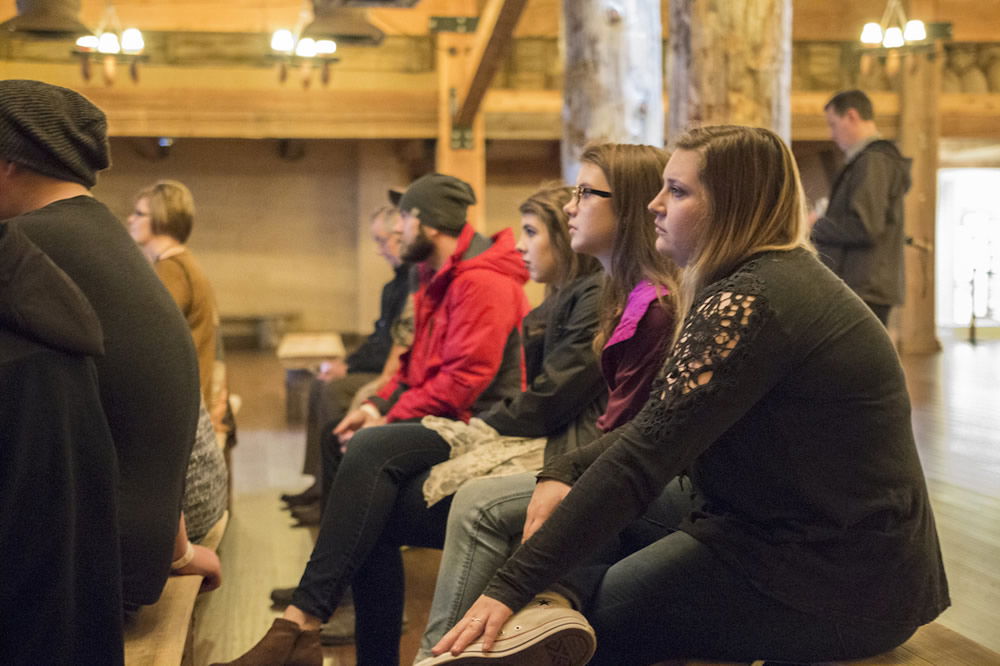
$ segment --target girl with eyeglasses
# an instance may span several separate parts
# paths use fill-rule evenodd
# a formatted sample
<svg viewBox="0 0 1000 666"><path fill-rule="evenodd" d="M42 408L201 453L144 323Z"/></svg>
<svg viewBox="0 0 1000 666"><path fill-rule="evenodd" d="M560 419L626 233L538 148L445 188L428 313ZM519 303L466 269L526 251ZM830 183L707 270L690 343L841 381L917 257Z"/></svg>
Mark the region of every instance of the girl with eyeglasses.
<svg viewBox="0 0 1000 666"><path fill-rule="evenodd" d="M652 378L662 362L674 326L675 270L673 262L656 252L652 216L645 205L660 187L660 174L667 160L666 151L646 145L602 144L585 148L573 197L564 207L572 250L598 259L605 275L600 307L600 323L593 347L601 352L601 367L610 391L607 406L596 425L603 433L631 420L647 398ZM534 473L470 481L459 489L453 501L429 622L416 661L431 660L431 650L449 628L458 621L512 551L511 546L537 529L537 521L528 506L536 481ZM551 444L545 450L546 462L580 447L558 447Z"/></svg>
<svg viewBox="0 0 1000 666"><path fill-rule="evenodd" d="M792 152L771 130L723 125L692 130L678 138L659 193L651 202L659 247L685 269L681 294L686 314L673 347L641 412L629 423L588 446L546 463L535 495L547 494L546 484L561 484L566 492L539 529L500 570L466 615L437 648L454 652L432 663L483 663L484 654L508 664L550 664L547 654L562 654L561 665L585 664L596 646L591 664L646 664L684 658L811 663L870 657L894 648L950 605L933 517L911 427L909 401L903 373L891 339L869 308L817 259L806 239L804 196ZM610 536L631 528L671 480L686 471L704 499L698 511L622 544L616 556L601 566L576 566ZM577 609L540 607L528 600L551 585L570 597Z"/></svg>

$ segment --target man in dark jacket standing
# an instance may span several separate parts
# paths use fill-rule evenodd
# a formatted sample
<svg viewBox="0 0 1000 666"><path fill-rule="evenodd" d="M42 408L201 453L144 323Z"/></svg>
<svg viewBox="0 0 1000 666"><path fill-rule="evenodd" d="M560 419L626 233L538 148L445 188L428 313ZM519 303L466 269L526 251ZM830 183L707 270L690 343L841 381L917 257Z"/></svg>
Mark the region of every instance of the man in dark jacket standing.
<svg viewBox="0 0 1000 666"><path fill-rule="evenodd" d="M861 90L849 90L836 94L824 108L832 139L845 154L845 165L834 181L826 211L813 214L814 224L811 237L824 263L849 285L885 325L891 308L902 303L905 291L903 257L904 238L903 197L911 185L910 171L911 160L902 156L894 144L881 138L874 120L873 106L869 98Z"/></svg>
<svg viewBox="0 0 1000 666"><path fill-rule="evenodd" d="M105 114L84 97L71 90L36 81L0 80L0 220L23 231L78 286L96 313L102 327L105 355L95 360L101 402L116 449L118 464L119 521L123 603L130 608L156 602L172 566L185 474L196 429L200 393L196 360L190 332L180 311L124 227L105 206L90 195L97 173L110 165ZM193 568L200 568L204 554L196 550Z"/></svg>

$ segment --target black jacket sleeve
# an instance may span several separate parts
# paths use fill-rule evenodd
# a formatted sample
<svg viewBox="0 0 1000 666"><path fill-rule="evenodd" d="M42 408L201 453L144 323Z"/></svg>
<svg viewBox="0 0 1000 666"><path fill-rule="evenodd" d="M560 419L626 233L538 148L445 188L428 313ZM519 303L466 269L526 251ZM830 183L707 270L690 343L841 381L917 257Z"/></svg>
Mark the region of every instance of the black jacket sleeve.
<svg viewBox="0 0 1000 666"><path fill-rule="evenodd" d="M562 430L606 390L597 357L592 346L598 323L598 304L600 293L600 281L588 278L583 285L562 296L551 314L546 334L546 345L541 370L532 380L527 390L512 398L496 403L486 412L478 416L502 434L510 436L539 437L551 435Z"/></svg>

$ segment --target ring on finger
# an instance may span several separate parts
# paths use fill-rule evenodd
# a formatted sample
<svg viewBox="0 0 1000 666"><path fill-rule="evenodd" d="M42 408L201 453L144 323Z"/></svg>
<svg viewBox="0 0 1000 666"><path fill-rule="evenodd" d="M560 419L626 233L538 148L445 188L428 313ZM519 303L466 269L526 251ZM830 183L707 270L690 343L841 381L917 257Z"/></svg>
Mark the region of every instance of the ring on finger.
<svg viewBox="0 0 1000 666"><path fill-rule="evenodd" d="M478 622L482 623L483 621L481 618L477 617L472 617L474 618L470 618L469 623Z"/></svg>

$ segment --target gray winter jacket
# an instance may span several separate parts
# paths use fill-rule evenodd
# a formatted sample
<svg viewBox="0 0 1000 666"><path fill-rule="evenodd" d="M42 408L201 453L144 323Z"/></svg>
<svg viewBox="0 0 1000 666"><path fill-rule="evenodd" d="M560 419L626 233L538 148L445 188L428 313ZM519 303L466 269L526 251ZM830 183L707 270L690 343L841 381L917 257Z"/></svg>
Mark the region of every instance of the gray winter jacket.
<svg viewBox="0 0 1000 666"><path fill-rule="evenodd" d="M878 305L897 305L902 303L905 290L903 271L903 248L904 242L903 197L911 185L910 171L911 160L902 156L894 144L884 140L875 140L847 162L834 181L826 214L817 220L812 231L812 240L823 262L849 286L865 302Z"/></svg>

